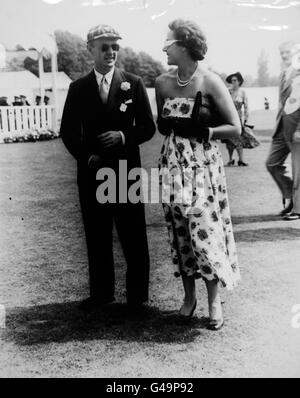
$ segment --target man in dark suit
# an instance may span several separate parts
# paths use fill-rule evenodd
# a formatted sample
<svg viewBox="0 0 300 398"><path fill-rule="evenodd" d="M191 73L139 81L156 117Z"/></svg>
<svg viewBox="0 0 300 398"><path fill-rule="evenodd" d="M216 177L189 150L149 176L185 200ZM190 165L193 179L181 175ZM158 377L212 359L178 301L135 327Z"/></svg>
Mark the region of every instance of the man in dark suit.
<svg viewBox="0 0 300 398"><path fill-rule="evenodd" d="M88 31L87 46L94 60L94 69L87 75L71 83L65 104L61 126L61 134L64 144L77 161L78 169L77 177L81 207L85 229L88 253L90 285L90 297L81 304L83 309L94 308L114 301L114 285L115 281L112 240L113 220L116 226L127 264L126 283L127 302L132 307L141 307L148 299L149 271L149 258L144 209L143 203L130 203L126 190L127 200L119 200L119 192L125 181L119 179L119 161L126 161L128 170L141 167L139 145L151 138L156 131L149 102L144 85L140 77L122 71L115 67L119 46L118 41L122 37L109 25L100 25ZM100 203L96 193L99 183L96 179L97 172L107 167L116 174L116 203Z"/></svg>

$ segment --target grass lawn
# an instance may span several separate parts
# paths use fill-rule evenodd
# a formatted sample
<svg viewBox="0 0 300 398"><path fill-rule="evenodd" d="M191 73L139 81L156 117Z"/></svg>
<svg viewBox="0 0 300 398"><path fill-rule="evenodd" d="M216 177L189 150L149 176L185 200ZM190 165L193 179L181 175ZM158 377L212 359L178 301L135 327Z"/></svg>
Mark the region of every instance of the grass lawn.
<svg viewBox="0 0 300 398"><path fill-rule="evenodd" d="M263 143L256 149L246 151L247 168L232 167L226 169L230 203L243 281L231 294L223 290L225 325L221 331L213 332L206 329L208 315L205 289L203 281L197 281L198 306L194 317L188 325L180 322L176 312L181 305L183 294L181 281L173 277L166 229L160 205L146 205L151 262L150 310L148 316L134 319L126 315L124 284L125 266L117 237L115 243L117 304L98 313L83 316L77 309L78 302L88 295L88 282L86 248L77 194L75 162L66 151L60 139L42 143L0 145L0 303L6 306L6 328L0 331L0 377L289 377L300 377L300 329L291 328L292 306L300 302L300 271L299 262L300 221L283 222L276 215L281 207L280 195L274 183L266 172L264 164L270 144L270 130L262 129L259 133ZM142 147L143 166L147 168L155 167L162 139L157 133L153 140ZM222 145L225 161L228 157Z"/></svg>

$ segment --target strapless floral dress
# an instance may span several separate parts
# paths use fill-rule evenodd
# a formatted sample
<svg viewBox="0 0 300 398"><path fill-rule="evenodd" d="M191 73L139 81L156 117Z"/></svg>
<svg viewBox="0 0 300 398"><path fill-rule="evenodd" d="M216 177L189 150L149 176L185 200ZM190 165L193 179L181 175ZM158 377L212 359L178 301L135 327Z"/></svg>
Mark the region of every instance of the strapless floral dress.
<svg viewBox="0 0 300 398"><path fill-rule="evenodd" d="M161 175L160 181L163 191L170 174L174 180L175 195L170 195L170 200L163 203L164 212L170 239L172 260L175 268L175 276L185 275L189 276L194 275L196 279L201 277L207 280L218 280L222 286L230 290L235 287L240 279L236 248L231 220L223 162L218 145L214 140L204 144L195 138L183 138L173 133L165 137L162 147L159 162L159 167ZM166 98L161 117L176 118L190 118L195 100L191 98ZM180 196L182 201L176 200Z"/></svg>

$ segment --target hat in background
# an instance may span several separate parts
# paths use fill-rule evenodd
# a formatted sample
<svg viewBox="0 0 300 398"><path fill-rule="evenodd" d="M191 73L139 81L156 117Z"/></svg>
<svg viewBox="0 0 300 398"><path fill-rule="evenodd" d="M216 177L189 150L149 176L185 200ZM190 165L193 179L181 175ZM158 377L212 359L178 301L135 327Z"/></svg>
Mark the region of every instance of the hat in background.
<svg viewBox="0 0 300 398"><path fill-rule="evenodd" d="M240 72L235 72L237 73L230 74L230 75L226 77L226 82L231 83L232 78L235 77L236 77L240 84L241 85L243 84L244 80Z"/></svg>
<svg viewBox="0 0 300 398"><path fill-rule="evenodd" d="M101 38L105 38L122 39L122 38L116 30L112 27L111 26L102 24L103 25L98 25L90 29L87 35L87 41L88 43L94 40Z"/></svg>

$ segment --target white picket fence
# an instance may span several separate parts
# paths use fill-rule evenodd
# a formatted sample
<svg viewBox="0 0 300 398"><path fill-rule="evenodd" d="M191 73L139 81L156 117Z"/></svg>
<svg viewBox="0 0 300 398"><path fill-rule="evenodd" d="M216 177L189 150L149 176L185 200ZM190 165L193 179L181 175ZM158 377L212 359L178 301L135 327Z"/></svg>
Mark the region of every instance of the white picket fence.
<svg viewBox="0 0 300 398"><path fill-rule="evenodd" d="M35 129L39 131L46 129L53 129L54 123L54 106L46 106L0 106L0 142L3 142L4 137L17 134L21 132L30 130Z"/></svg>

